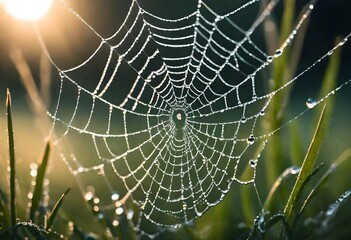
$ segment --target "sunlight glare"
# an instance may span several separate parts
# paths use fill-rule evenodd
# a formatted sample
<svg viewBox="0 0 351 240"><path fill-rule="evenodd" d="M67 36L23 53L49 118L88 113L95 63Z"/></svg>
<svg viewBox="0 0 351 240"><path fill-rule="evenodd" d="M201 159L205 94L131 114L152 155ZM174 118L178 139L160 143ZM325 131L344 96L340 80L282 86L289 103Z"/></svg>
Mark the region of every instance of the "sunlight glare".
<svg viewBox="0 0 351 240"><path fill-rule="evenodd" d="M51 6L52 0L5 0L4 2L7 10L10 14L16 18L23 20L37 20L44 16L47 12Z"/></svg>

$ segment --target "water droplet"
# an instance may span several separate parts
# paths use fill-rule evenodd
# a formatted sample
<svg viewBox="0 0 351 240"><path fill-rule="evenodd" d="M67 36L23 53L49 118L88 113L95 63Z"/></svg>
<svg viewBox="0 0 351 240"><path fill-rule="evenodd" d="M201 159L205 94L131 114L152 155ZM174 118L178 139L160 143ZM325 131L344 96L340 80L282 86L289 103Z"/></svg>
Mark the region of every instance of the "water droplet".
<svg viewBox="0 0 351 240"><path fill-rule="evenodd" d="M33 192L28 192L27 197L29 198L27 199L32 199L33 197Z"/></svg>
<svg viewBox="0 0 351 240"><path fill-rule="evenodd" d="M281 55L283 51L281 49L277 49L274 55L274 57L278 57L281 56Z"/></svg>
<svg viewBox="0 0 351 240"><path fill-rule="evenodd" d="M119 198L119 194L116 192L115 192L111 195L111 199L114 201L118 200Z"/></svg>
<svg viewBox="0 0 351 240"><path fill-rule="evenodd" d="M253 144L255 140L254 136L252 134L248 137L247 142L249 144Z"/></svg>
<svg viewBox="0 0 351 240"><path fill-rule="evenodd" d="M30 174L32 177L36 177L37 175L37 170L36 169L32 169L30 172Z"/></svg>
<svg viewBox="0 0 351 240"><path fill-rule="evenodd" d="M93 199L93 201L96 205L97 204L100 202L100 199L96 197L96 198Z"/></svg>
<svg viewBox="0 0 351 240"><path fill-rule="evenodd" d="M134 214L134 212L131 208L127 213L127 219L129 219L129 220L133 218Z"/></svg>
<svg viewBox="0 0 351 240"><path fill-rule="evenodd" d="M104 219L104 214L103 213L99 213L98 215L98 219Z"/></svg>
<svg viewBox="0 0 351 240"><path fill-rule="evenodd" d="M178 120L182 120L182 114L181 113L177 113L176 116L176 117Z"/></svg>
<svg viewBox="0 0 351 240"><path fill-rule="evenodd" d="M203 215L202 214L201 212L197 212L197 216L199 217Z"/></svg>
<svg viewBox="0 0 351 240"><path fill-rule="evenodd" d="M316 106L317 102L312 98L308 98L306 102L306 106L309 108L312 108Z"/></svg>
<svg viewBox="0 0 351 240"><path fill-rule="evenodd" d="M328 210L327 209L326 215L329 216L333 214L334 213L334 209L332 208Z"/></svg>
<svg viewBox="0 0 351 240"><path fill-rule="evenodd" d="M114 220L112 224L113 224L113 226L117 227L119 225L119 221L118 220Z"/></svg>
<svg viewBox="0 0 351 240"><path fill-rule="evenodd" d="M94 212L99 212L100 208L99 210L99 206L94 206L93 209Z"/></svg>
<svg viewBox="0 0 351 240"><path fill-rule="evenodd" d="M259 114L260 116L264 116L265 115L265 111L263 110L261 110Z"/></svg>
<svg viewBox="0 0 351 240"><path fill-rule="evenodd" d="M182 194L180 198L180 200L184 200L184 195Z"/></svg>
<svg viewBox="0 0 351 240"><path fill-rule="evenodd" d="M81 173L85 170L84 169L83 167L79 167L77 170L77 172Z"/></svg>
<svg viewBox="0 0 351 240"><path fill-rule="evenodd" d="M84 196L84 197L86 201L90 201L93 197L93 193L91 192L86 192Z"/></svg>
<svg viewBox="0 0 351 240"><path fill-rule="evenodd" d="M272 56L268 56L267 59L268 62L272 62L273 61L273 57Z"/></svg>
<svg viewBox="0 0 351 240"><path fill-rule="evenodd" d="M257 165L257 161L258 163L257 159L251 159L249 162L249 164L251 168L255 168Z"/></svg>
<svg viewBox="0 0 351 240"><path fill-rule="evenodd" d="M183 210L186 210L187 208L187 204L185 203L183 203Z"/></svg>
<svg viewBox="0 0 351 240"><path fill-rule="evenodd" d="M122 207L118 207L118 209L117 207L115 211L117 215L121 215L123 212L124 211Z"/></svg>
<svg viewBox="0 0 351 240"><path fill-rule="evenodd" d="M122 202L118 201L117 202L116 200L115 205L116 208L122 206Z"/></svg>
<svg viewBox="0 0 351 240"><path fill-rule="evenodd" d="M348 38L343 39L339 44L339 46L342 46L346 43L347 39Z"/></svg>
<svg viewBox="0 0 351 240"><path fill-rule="evenodd" d="M31 163L30 165L30 169L37 169L38 167L39 166L35 163Z"/></svg>
<svg viewBox="0 0 351 240"><path fill-rule="evenodd" d="M241 123L244 123L248 120L244 117L241 118Z"/></svg>
<svg viewBox="0 0 351 240"><path fill-rule="evenodd" d="M68 229L69 231L73 231L74 229L74 223L71 221L69 221L67 225L68 225Z"/></svg>
<svg viewBox="0 0 351 240"><path fill-rule="evenodd" d="M299 173L300 172L300 168L295 166L291 168L291 174L293 174L294 175Z"/></svg>

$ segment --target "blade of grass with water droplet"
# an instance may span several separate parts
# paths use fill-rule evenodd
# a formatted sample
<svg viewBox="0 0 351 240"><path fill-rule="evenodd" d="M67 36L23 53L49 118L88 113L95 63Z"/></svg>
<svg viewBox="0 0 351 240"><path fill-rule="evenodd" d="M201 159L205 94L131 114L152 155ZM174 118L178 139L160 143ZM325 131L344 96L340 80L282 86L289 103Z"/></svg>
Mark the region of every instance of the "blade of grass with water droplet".
<svg viewBox="0 0 351 240"><path fill-rule="evenodd" d="M37 172L35 188L33 194L32 202L30 210L30 217L29 215L30 220L34 221L35 219L35 213L39 204L40 200L42 196L42 189L45 177L45 174L49 158L50 152L50 145L49 141L46 145L45 151L41 162L38 168L38 172Z"/></svg>
<svg viewBox="0 0 351 240"><path fill-rule="evenodd" d="M47 220L47 223L45 229L47 230L48 228L49 230L52 225L61 206L64 200L68 194L71 189L71 187L64 192L56 203L52 211Z"/></svg>
<svg viewBox="0 0 351 240"><path fill-rule="evenodd" d="M298 197L301 193L300 191L303 187L308 177L312 174L314 166L315 161L319 151L320 146L323 140L327 127L325 123L326 120L325 115L325 111L326 107L325 104L320 114L320 117L316 128L311 142L307 153L304 160L300 171L297 179L294 186L284 210L284 213L289 223L291 223L295 216L295 211L296 205L298 201Z"/></svg>
<svg viewBox="0 0 351 240"><path fill-rule="evenodd" d="M13 124L12 120L11 107L11 95L9 89L7 89L6 106L7 120L8 142L9 151L10 171L10 193L11 197L10 201L11 217L11 224L14 226L16 223L16 208L15 204L16 200L15 173L16 172L15 165L15 156L14 137Z"/></svg>
<svg viewBox="0 0 351 240"><path fill-rule="evenodd" d="M336 214L341 211L340 210L339 210L341 206L345 206L346 203L349 208L350 204L348 202L348 204L345 202L350 201L351 193L351 189L348 190L341 195L339 197L336 201L328 206L328 208L324 213L325 218L323 220L322 226L323 224L325 227L329 227L327 226L331 224L329 223L335 224L335 222L331 220L334 220L332 219L338 220ZM348 215L346 213L345 215L345 210L342 212L341 213L341 215L346 216ZM343 226L349 226L345 220Z"/></svg>

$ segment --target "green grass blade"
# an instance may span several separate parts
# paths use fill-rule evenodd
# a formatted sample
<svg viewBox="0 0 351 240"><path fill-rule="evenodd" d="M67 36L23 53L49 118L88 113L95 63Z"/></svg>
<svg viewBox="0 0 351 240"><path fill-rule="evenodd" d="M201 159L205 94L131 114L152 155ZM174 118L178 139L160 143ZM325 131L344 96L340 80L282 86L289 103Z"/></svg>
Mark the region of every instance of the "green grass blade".
<svg viewBox="0 0 351 240"><path fill-rule="evenodd" d="M340 47L336 49L335 49L332 55L330 56L328 65L325 72L322 85L320 90L319 93L318 99L322 99L332 91L336 87L338 74L339 72L341 56L341 47ZM325 113L326 117L328 120L331 118L335 104L335 96L333 95L329 95L328 99L326 99L326 104L328 104L328 108L327 108ZM318 119L318 116L316 114L315 119ZM325 124L328 124L329 121L325 121ZM336 42L340 41L337 38Z"/></svg>
<svg viewBox="0 0 351 240"><path fill-rule="evenodd" d="M45 229L50 229L55 219L58 212L64 200L68 194L71 189L72 188L68 188L61 196L57 202L56 203L52 211L47 220L47 223Z"/></svg>
<svg viewBox="0 0 351 240"><path fill-rule="evenodd" d="M325 110L326 108L324 104L323 110L322 109L318 123L316 128L310 145L307 153L304 160L300 171L297 179L294 186L284 210L284 213L289 223L291 223L293 218L294 218L296 205L300 191L308 177L310 176L313 171L315 161L319 151L319 149L325 134L327 126L325 123L326 120L325 115Z"/></svg>
<svg viewBox="0 0 351 240"><path fill-rule="evenodd" d="M347 149L338 157L325 173L319 180L306 198L295 220L295 222L297 222L297 218L302 215L302 214L306 207L312 200L312 199L320 193L321 189L330 177L342 163L344 163L347 159L351 158L351 149Z"/></svg>
<svg viewBox="0 0 351 240"><path fill-rule="evenodd" d="M35 213L39 204L40 200L42 196L42 189L45 176L45 174L50 153L50 143L48 142L46 146L44 154L40 165L39 166L36 178L36 183L33 195L31 207L30 212L30 220L34 221L35 219Z"/></svg>
<svg viewBox="0 0 351 240"><path fill-rule="evenodd" d="M341 59L341 55L342 47L339 47L334 50L333 54L331 54L329 58L329 62L323 79L323 84L321 89L319 93L319 98L322 98L326 95L336 87L336 84L337 76L339 72L340 63ZM341 38L336 38L336 43L340 42ZM328 108L330 108L330 104L328 101Z"/></svg>
<svg viewBox="0 0 351 240"><path fill-rule="evenodd" d="M351 189L349 189L349 190L345 192L333 203L329 205L328 210L325 211L325 216L326 214L327 219L323 220L325 221L334 217L335 213L339 210L340 206L346 202L346 200L350 199L351 195Z"/></svg>
<svg viewBox="0 0 351 240"><path fill-rule="evenodd" d="M12 120L11 109L11 95L9 89L7 89L6 106L7 119L8 141L9 150L10 172L10 192L11 200L10 198L11 219L11 224L14 225L16 224L16 208L15 204L16 200L15 173L15 156L14 137L13 124Z"/></svg>

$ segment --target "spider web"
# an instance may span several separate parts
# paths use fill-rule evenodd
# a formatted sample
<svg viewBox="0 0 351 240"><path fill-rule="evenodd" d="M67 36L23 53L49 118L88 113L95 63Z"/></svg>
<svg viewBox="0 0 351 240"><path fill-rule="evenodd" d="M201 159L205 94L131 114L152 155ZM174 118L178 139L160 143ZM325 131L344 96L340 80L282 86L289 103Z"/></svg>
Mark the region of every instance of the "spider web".
<svg viewBox="0 0 351 240"><path fill-rule="evenodd" d="M136 229L152 238L163 228L177 227L201 216L211 207L221 202L233 183L244 184L254 184L260 154L253 154L258 148L262 149L268 137L276 132L265 133L256 125L263 116L273 97L329 55L324 55L313 64L283 86L272 92L265 92L261 75L275 58L280 57L296 35L306 18L310 15L316 1L310 1L291 33L275 53L267 53L262 42L260 28L267 17L271 15L279 0L273 0L264 5L257 17L242 25L237 23L251 8L258 9L263 1L252 0L224 14L217 13L204 1L199 0L189 15L176 19L166 19L146 10L133 0L124 21L112 36L103 37L71 7L62 2L98 40L98 45L84 62L64 70L50 57L60 76L60 89L55 109L49 113L57 139L55 144L62 147L65 138L69 136L80 144L72 143L74 152L60 155L71 172L79 182L87 200L91 200L97 190L101 197L109 200L93 209L104 217L103 210L116 210L117 215L124 211L122 207L128 199L137 207L138 215L133 217ZM252 169L250 178L240 178L244 169ZM80 147L87 154L82 157L76 157ZM90 69L94 69L95 76L83 75ZM96 176L101 177L103 183L95 182ZM346 38L334 48L346 43ZM92 184L96 190L84 187ZM102 66L98 64L99 59L104 59ZM94 198L96 205L101 200ZM328 96L313 104L318 104ZM41 39L44 48L49 53Z"/></svg>

